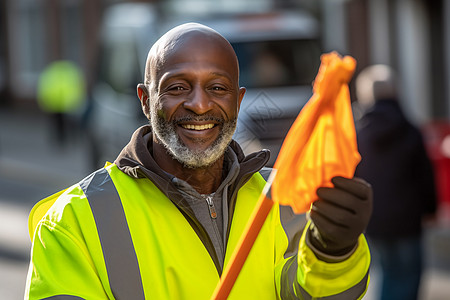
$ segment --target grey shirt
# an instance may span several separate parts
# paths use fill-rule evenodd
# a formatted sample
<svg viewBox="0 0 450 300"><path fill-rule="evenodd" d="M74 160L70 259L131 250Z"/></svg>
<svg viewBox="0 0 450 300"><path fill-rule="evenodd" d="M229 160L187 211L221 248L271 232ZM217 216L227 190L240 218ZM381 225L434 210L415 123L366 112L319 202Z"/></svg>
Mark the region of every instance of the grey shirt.
<svg viewBox="0 0 450 300"><path fill-rule="evenodd" d="M232 151L227 151L225 158L229 167L227 174L217 190L211 194L200 194L190 185L186 182L178 178L174 177L172 181L177 187L179 191L184 197L193 211L195 216L207 232L213 244L222 268L223 266L225 255L226 236L228 219L228 204L226 200L228 197L228 186L235 181L240 169L236 154Z"/></svg>

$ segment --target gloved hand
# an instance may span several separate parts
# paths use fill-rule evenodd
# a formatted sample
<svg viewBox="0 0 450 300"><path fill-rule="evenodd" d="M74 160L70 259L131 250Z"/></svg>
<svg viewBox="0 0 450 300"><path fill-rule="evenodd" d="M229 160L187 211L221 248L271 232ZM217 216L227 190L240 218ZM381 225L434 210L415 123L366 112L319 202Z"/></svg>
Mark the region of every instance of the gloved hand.
<svg viewBox="0 0 450 300"><path fill-rule="evenodd" d="M313 203L310 213L311 224L309 228L309 241L315 248L325 254L333 256L340 256L345 255L352 251L356 245L360 235L366 228L372 212L372 188L367 182L359 178L350 179L338 176L331 179L334 187L322 187L317 189L318 200Z"/></svg>

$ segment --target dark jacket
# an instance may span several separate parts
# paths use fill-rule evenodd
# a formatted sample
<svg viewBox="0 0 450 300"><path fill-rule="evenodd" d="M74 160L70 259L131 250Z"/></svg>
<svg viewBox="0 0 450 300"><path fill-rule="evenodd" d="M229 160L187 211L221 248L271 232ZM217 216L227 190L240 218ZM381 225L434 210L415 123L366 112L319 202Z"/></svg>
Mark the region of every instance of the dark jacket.
<svg viewBox="0 0 450 300"><path fill-rule="evenodd" d="M372 185L374 194L374 205L372 217L367 229L367 235L378 238L394 238L417 235L421 234L421 220L424 214L433 214L436 209L436 195L432 167L425 148L420 131L406 119L397 101L393 100L378 100L374 106L357 124L357 130L358 146L362 159L356 170L356 176L363 178Z"/></svg>

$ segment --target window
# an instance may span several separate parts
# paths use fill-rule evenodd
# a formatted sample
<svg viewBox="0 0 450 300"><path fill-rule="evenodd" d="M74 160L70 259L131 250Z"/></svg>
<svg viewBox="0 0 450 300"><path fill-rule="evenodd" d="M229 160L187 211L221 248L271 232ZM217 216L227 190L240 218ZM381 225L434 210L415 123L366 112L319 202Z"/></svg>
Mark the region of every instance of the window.
<svg viewBox="0 0 450 300"><path fill-rule="evenodd" d="M248 88L275 87L283 86L310 85L317 73L320 62L320 49L318 43L313 40L275 40L271 41L243 42L232 44L239 59L241 76L240 79L240 84Z"/></svg>

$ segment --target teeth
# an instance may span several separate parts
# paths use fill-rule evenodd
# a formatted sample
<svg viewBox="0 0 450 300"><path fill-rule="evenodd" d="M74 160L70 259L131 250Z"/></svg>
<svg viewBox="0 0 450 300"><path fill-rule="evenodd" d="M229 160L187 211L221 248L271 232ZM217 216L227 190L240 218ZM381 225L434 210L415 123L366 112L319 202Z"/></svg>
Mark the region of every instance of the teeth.
<svg viewBox="0 0 450 300"><path fill-rule="evenodd" d="M186 125L182 125L183 128L193 130L203 130L210 129L214 127L214 124L197 125L187 124Z"/></svg>

